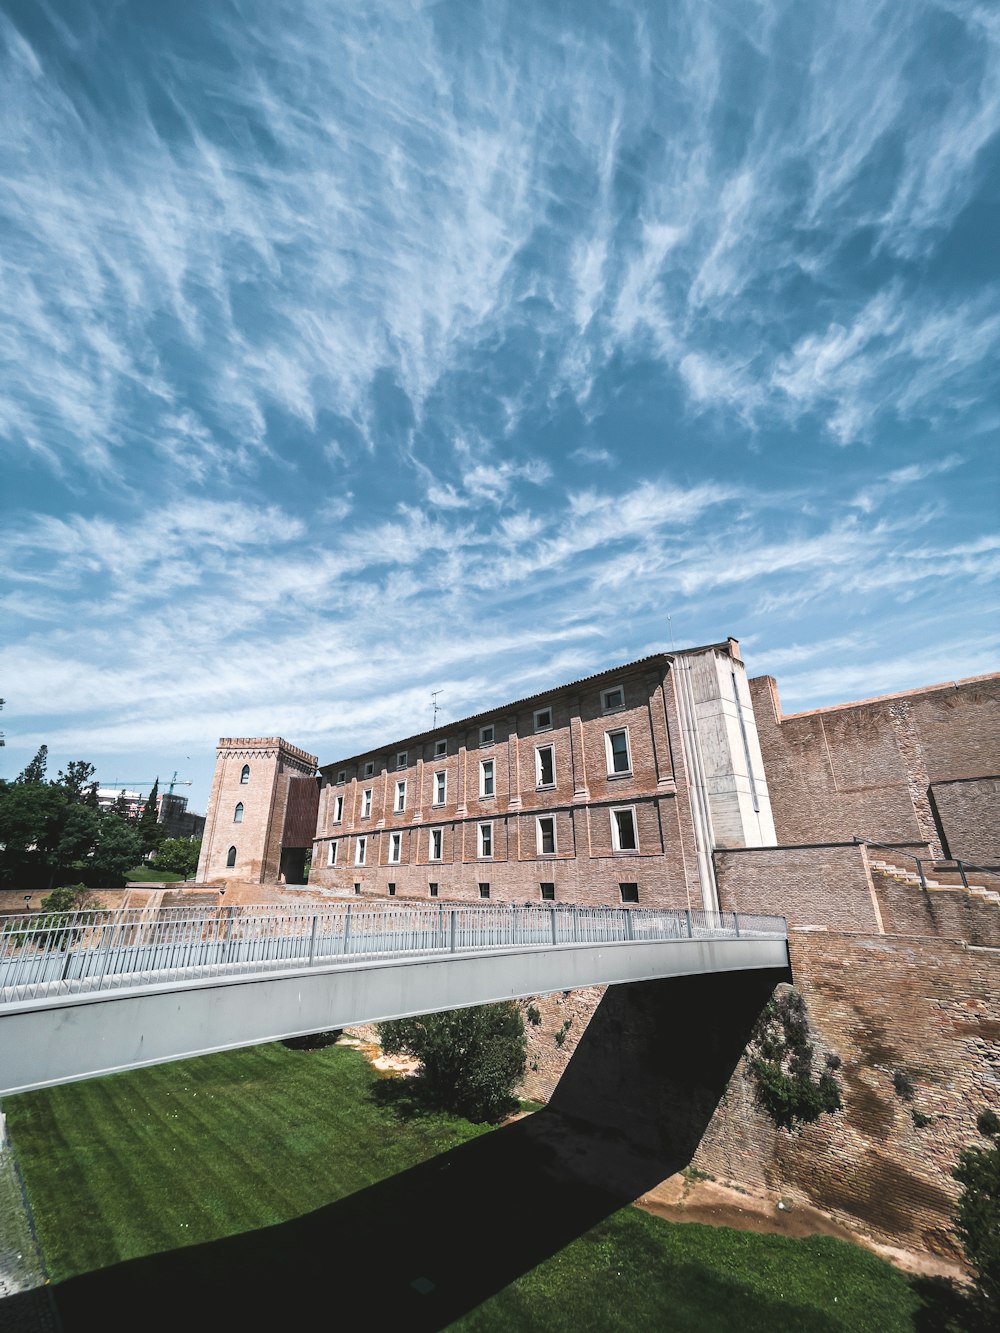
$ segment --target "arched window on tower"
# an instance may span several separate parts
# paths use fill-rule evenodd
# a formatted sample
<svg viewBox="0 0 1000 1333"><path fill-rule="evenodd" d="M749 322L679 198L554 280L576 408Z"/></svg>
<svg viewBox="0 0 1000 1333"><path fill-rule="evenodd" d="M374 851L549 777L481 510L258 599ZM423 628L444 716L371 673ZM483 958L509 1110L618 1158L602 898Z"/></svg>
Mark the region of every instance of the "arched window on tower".
<svg viewBox="0 0 1000 1333"><path fill-rule="evenodd" d="M227 868L231 868L235 866L236 860L237 850L235 846L230 846L227 857Z"/></svg>
<svg viewBox="0 0 1000 1333"><path fill-rule="evenodd" d="M240 781L242 785L248 784L250 775L250 768L249 764L245 764L242 769Z"/></svg>
<svg viewBox="0 0 1000 1333"><path fill-rule="evenodd" d="M244 806L242 802L238 802L235 808L234 815L234 822L239 823L243 822Z"/></svg>

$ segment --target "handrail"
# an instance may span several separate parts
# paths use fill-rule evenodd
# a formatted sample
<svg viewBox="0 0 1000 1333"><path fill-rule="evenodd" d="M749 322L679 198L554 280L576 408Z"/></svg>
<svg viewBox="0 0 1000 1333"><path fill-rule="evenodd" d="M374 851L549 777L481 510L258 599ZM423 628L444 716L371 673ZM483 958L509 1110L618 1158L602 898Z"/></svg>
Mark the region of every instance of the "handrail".
<svg viewBox="0 0 1000 1333"><path fill-rule="evenodd" d="M787 938L786 918L727 912L624 907L589 907L570 904L379 904L368 901L285 909L262 907L163 908L152 918L141 908L0 916L0 1006L44 996L119 990L215 976L259 975L276 969L334 967L353 963L463 953L587 944L608 945L700 938Z"/></svg>
<svg viewBox="0 0 1000 1333"><path fill-rule="evenodd" d="M877 842L856 836L852 839L855 844L878 848L892 851L899 855L915 861L922 888L927 888L927 881L923 866L928 865L935 867L955 865L965 888L969 888L967 870L984 872L988 874L1000 872L1000 865L986 865L969 862L958 858L944 857L919 857L912 853L905 851L900 845Z"/></svg>

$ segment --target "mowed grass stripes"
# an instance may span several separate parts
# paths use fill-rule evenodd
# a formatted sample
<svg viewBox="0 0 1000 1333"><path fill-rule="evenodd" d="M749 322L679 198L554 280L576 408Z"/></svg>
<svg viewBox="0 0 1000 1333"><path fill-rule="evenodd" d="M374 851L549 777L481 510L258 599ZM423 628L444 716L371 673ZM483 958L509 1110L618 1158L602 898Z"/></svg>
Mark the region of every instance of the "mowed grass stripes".
<svg viewBox="0 0 1000 1333"><path fill-rule="evenodd" d="M49 1272L54 1282L130 1259L274 1225L316 1210L483 1132L462 1120L445 1116L420 1116L401 1126L395 1114L370 1096L377 1077L357 1052L338 1046L303 1053L275 1044L175 1063L17 1096L4 1102L11 1136L20 1162Z"/></svg>

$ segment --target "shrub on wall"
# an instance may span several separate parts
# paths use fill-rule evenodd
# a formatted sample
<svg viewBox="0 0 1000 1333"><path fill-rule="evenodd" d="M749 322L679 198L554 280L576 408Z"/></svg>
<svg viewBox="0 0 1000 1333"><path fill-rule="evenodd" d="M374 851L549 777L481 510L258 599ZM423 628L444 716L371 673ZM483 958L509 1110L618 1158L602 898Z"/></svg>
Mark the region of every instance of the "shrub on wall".
<svg viewBox="0 0 1000 1333"><path fill-rule="evenodd" d="M758 1018L748 1049L748 1064L758 1103L779 1128L790 1129L817 1119L823 1114L838 1111L842 1104L839 1086L833 1072L841 1065L839 1057L832 1054L826 1058L825 1067L817 1076L814 1071L815 1050L804 1000L793 987L780 987Z"/></svg>

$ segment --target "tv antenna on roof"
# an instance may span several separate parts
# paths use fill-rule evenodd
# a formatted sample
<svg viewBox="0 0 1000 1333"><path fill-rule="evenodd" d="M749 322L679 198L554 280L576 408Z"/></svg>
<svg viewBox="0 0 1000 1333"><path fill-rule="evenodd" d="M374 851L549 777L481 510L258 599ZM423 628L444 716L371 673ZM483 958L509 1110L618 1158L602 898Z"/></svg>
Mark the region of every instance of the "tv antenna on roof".
<svg viewBox="0 0 1000 1333"><path fill-rule="evenodd" d="M437 702L437 696L443 691L440 689L432 692L432 697L433 719L432 726L436 727L436 718L440 707Z"/></svg>
<svg viewBox="0 0 1000 1333"><path fill-rule="evenodd" d="M672 630L672 617L668 614L666 618L668 623L668 631L670 639L670 643L671 651L674 652L674 642Z"/></svg>

